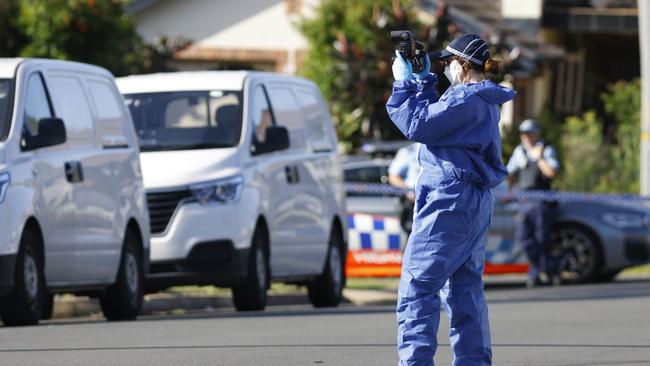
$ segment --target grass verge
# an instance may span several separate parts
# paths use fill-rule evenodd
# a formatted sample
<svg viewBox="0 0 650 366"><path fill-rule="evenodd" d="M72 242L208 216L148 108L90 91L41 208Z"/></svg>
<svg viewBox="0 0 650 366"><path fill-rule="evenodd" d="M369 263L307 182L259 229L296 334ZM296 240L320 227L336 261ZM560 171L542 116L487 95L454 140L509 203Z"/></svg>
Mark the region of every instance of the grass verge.
<svg viewBox="0 0 650 366"><path fill-rule="evenodd" d="M621 272L619 276L624 277L650 277L650 264L645 264L647 265L642 265L629 268Z"/></svg>

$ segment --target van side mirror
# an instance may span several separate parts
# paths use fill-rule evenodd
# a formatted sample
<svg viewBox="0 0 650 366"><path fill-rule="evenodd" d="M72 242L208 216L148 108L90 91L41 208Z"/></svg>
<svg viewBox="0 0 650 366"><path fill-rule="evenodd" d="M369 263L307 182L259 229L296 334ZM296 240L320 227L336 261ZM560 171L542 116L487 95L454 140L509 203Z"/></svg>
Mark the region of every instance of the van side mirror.
<svg viewBox="0 0 650 366"><path fill-rule="evenodd" d="M38 134L35 136L31 136L27 134L24 135L24 150L28 151L61 144L65 143L67 139L67 135L64 123L62 119L54 117L50 118L43 118L38 121Z"/></svg>
<svg viewBox="0 0 650 366"><path fill-rule="evenodd" d="M277 151L285 150L289 148L290 145L289 134L288 130L282 126L270 126L266 128L265 137L266 135L265 142L255 142L253 154L257 155Z"/></svg>

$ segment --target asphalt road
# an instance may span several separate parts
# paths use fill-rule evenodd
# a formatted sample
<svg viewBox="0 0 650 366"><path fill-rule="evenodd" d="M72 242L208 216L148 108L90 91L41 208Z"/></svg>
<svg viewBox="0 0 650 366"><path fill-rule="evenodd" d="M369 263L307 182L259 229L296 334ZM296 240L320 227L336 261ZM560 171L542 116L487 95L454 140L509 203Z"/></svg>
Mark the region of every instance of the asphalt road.
<svg viewBox="0 0 650 366"><path fill-rule="evenodd" d="M242 314L229 309L180 316L144 317L135 322L107 323L101 320L77 319L50 322L36 327L0 328L0 365L261 365L278 366L301 365L396 365L394 313L392 306L360 307L349 305L335 309L317 310L302 305L293 307L273 307L265 312ZM604 285L575 286L529 290L519 287L492 286L488 289L495 365L590 365L650 365L650 281L627 281ZM451 359L446 323L443 319L438 337L441 345L436 360L438 365L450 365Z"/></svg>

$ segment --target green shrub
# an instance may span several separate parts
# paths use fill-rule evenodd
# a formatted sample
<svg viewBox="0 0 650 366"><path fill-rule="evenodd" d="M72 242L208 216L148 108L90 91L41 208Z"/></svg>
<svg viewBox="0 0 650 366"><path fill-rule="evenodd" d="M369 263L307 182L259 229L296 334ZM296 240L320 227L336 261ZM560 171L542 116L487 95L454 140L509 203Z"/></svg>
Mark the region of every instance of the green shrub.
<svg viewBox="0 0 650 366"><path fill-rule="evenodd" d="M562 173L556 184L558 189L615 193L639 193L640 143L640 81L636 79L630 82L622 81L611 84L601 98L606 113L615 123L614 138L606 141L603 137L604 129L602 119L593 111L586 112L582 117L568 117L561 131L560 148L564 157Z"/></svg>
<svg viewBox="0 0 650 366"><path fill-rule="evenodd" d="M555 187L562 190L577 191L601 191L601 180L609 168L609 148L603 143L602 128L602 122L593 111L588 111L581 117L568 117L562 129L562 135L560 139L560 147L563 153L562 169L559 177L555 183Z"/></svg>

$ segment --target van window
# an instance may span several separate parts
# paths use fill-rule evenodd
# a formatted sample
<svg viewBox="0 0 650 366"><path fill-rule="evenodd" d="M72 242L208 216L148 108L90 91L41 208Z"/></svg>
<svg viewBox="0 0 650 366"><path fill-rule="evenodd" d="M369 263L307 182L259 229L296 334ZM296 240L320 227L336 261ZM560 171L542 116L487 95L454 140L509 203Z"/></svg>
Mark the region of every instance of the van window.
<svg viewBox="0 0 650 366"><path fill-rule="evenodd" d="M35 136L38 134L38 121L43 118L47 118L53 116L50 102L40 73L35 73L29 76L27 83L25 104L24 111L24 125L25 129L30 135Z"/></svg>
<svg viewBox="0 0 650 366"><path fill-rule="evenodd" d="M51 86L55 109L58 116L63 119L66 127L68 142L74 146L79 147L90 147L94 145L94 131L92 114L84 91L80 82L76 77L70 76L53 76L48 78Z"/></svg>
<svg viewBox="0 0 650 366"><path fill-rule="evenodd" d="M298 99L302 108L303 112L307 142L310 149L315 152L322 151L332 151L334 147L334 142L331 137L332 133L329 119L327 118L327 114L319 97L314 91L304 88L296 89Z"/></svg>
<svg viewBox="0 0 650 366"><path fill-rule="evenodd" d="M11 121L11 104L13 88L12 87L12 79L0 79L0 141L4 141L6 139L9 129Z"/></svg>
<svg viewBox="0 0 650 366"><path fill-rule="evenodd" d="M122 118L122 110L120 106L121 101L118 101L112 88L107 83L96 81L90 81L88 84L92 101L98 114L98 118L103 119L111 119Z"/></svg>
<svg viewBox="0 0 650 366"><path fill-rule="evenodd" d="M268 89L272 108L276 123L288 129L292 148L305 148L305 140L301 112L298 104L292 92L288 87L278 86L272 86Z"/></svg>
<svg viewBox="0 0 650 366"><path fill-rule="evenodd" d="M124 122L125 121L121 106L121 100L118 100L113 88L107 83L100 81L89 81L87 84L90 92L90 96L96 112L96 137L100 144L105 147L128 146Z"/></svg>
<svg viewBox="0 0 650 366"><path fill-rule="evenodd" d="M129 108L131 113L142 151L182 150L220 148L236 146L239 142L241 133L241 92L213 90L206 91L163 92L159 93L128 94L124 96L126 104Z"/></svg>
<svg viewBox="0 0 650 366"><path fill-rule="evenodd" d="M252 122L255 129L255 137L258 142L265 142L266 138L265 134L266 132L266 128L275 124L265 91L262 86L256 86L251 94L251 107L250 107Z"/></svg>

